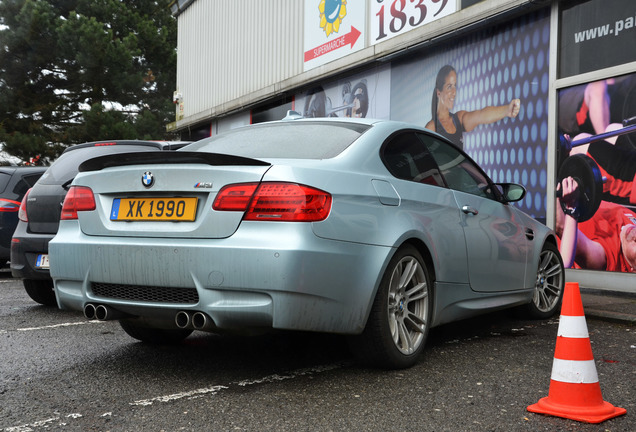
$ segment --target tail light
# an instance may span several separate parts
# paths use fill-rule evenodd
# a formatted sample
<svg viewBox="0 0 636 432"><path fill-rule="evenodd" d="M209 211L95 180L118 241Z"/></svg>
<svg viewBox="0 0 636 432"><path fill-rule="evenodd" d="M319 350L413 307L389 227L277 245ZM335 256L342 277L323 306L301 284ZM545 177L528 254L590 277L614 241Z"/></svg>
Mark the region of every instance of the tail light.
<svg viewBox="0 0 636 432"><path fill-rule="evenodd" d="M27 212L26 209L26 205L28 197L31 191L30 187L25 194L20 204L18 212L18 219L24 222L28 222Z"/></svg>
<svg viewBox="0 0 636 432"><path fill-rule="evenodd" d="M81 186L71 186L64 200L61 213L61 220L73 220L78 218L78 211L90 211L96 209L96 204L93 192L90 188Z"/></svg>
<svg viewBox="0 0 636 432"><path fill-rule="evenodd" d="M17 201L6 199L0 199L0 213L5 212L18 212L21 203Z"/></svg>
<svg viewBox="0 0 636 432"><path fill-rule="evenodd" d="M226 186L221 189L218 194L213 205L213 210L226 211L244 211L247 209L253 195L259 183L248 183L246 184L238 184Z"/></svg>
<svg viewBox="0 0 636 432"><path fill-rule="evenodd" d="M219 192L212 208L218 211L245 211L244 220L307 222L313 222L323 220L329 215L332 199L329 193L311 187L293 183L273 182L265 182L260 184L256 183L236 184L223 187Z"/></svg>

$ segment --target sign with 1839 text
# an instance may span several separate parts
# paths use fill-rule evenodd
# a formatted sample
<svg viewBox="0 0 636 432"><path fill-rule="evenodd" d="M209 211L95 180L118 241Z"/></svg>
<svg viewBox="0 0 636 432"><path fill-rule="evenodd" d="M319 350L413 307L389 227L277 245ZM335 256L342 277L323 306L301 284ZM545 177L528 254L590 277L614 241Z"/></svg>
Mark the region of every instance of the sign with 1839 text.
<svg viewBox="0 0 636 432"><path fill-rule="evenodd" d="M370 43L375 44L441 18L455 12L457 8L455 0L371 0L370 25L371 38Z"/></svg>

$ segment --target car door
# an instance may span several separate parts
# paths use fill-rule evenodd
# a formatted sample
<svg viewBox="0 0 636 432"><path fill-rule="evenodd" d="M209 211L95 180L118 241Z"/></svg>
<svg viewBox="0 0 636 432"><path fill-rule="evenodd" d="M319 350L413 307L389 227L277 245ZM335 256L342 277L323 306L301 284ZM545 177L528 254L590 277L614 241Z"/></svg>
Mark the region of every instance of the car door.
<svg viewBox="0 0 636 432"><path fill-rule="evenodd" d="M452 145L422 133L419 137L425 142L449 188L453 190L454 196L462 215L462 226L466 240L469 280L473 291L487 292L506 291L524 288L529 243L524 226L517 221L515 209L499 200L499 194L492 182L478 166L462 152Z"/></svg>
<svg viewBox="0 0 636 432"><path fill-rule="evenodd" d="M415 132L407 130L395 134L389 138L383 147L382 158L389 172L400 181L393 182L399 194L399 210L397 214L402 223L395 226L410 226L421 234L431 246L433 254L436 258L436 278L445 283L468 284L469 280L464 233L461 228L463 216L457 205L453 191L447 187L435 161Z"/></svg>

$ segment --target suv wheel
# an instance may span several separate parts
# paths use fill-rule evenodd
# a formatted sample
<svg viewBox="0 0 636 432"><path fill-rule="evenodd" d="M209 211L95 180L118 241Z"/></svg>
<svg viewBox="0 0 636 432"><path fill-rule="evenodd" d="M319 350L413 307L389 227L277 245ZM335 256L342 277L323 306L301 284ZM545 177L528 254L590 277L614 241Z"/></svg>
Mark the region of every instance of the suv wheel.
<svg viewBox="0 0 636 432"><path fill-rule="evenodd" d="M26 291L30 298L36 302L46 306L56 306L57 304L55 293L53 289L53 280L38 280L24 279L23 284Z"/></svg>

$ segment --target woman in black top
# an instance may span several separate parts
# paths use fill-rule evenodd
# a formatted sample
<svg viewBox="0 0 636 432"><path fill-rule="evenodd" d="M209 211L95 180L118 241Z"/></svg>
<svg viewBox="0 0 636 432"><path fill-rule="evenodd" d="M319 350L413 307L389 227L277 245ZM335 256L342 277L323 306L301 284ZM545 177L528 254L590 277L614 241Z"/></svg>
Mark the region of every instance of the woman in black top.
<svg viewBox="0 0 636 432"><path fill-rule="evenodd" d="M457 73L451 65L445 65L438 73L433 93L431 110L433 117L426 125L427 129L434 131L447 138L463 150L463 133L472 131L477 125L493 123L506 117L514 118L518 115L520 107L520 99L513 99L508 105L496 106L490 106L474 111L464 111L452 112L457 91Z"/></svg>

